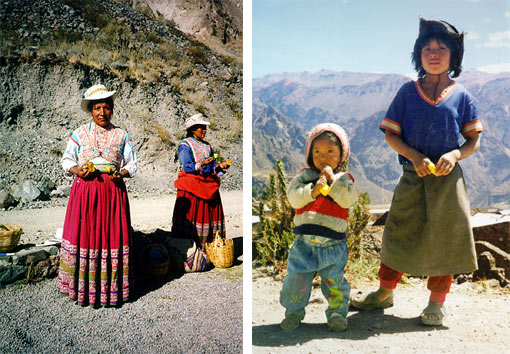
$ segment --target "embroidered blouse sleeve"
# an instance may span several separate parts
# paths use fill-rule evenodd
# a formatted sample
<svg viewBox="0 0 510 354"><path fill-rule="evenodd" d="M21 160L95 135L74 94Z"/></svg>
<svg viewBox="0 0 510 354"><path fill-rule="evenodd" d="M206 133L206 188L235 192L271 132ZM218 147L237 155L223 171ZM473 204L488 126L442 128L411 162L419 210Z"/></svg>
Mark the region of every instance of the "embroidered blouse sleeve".
<svg viewBox="0 0 510 354"><path fill-rule="evenodd" d="M383 120L379 128L379 129L385 133L386 129L398 135L402 135L402 127L405 108L407 93L408 83L400 88L389 107Z"/></svg>
<svg viewBox="0 0 510 354"><path fill-rule="evenodd" d="M123 168L127 170L129 173L130 177L134 177L137 171L137 159L136 154L131 138L127 133L124 140L126 142L124 143L123 158L124 164Z"/></svg>
<svg viewBox="0 0 510 354"><path fill-rule="evenodd" d="M179 160L182 166L184 171L189 173L196 172L198 169L192 154L191 149L187 144L183 143L181 143L178 148L178 152Z"/></svg>
<svg viewBox="0 0 510 354"><path fill-rule="evenodd" d="M333 181L329 195L337 204L343 208L348 208L352 206L357 200L358 194L358 190L354 184L354 180L352 176L348 173L339 173L334 176Z"/></svg>
<svg viewBox="0 0 510 354"><path fill-rule="evenodd" d="M315 184L311 182L306 182L304 178L306 171L294 177L290 183L287 190L287 194L290 204L293 208L298 209L303 207L315 200L312 196L312 190Z"/></svg>
<svg viewBox="0 0 510 354"><path fill-rule="evenodd" d="M66 176L73 176L69 171L70 168L74 166L78 166L78 162L79 142L77 135L73 133L70 138L68 142L65 150L63 155L61 159L61 164L65 172Z"/></svg>

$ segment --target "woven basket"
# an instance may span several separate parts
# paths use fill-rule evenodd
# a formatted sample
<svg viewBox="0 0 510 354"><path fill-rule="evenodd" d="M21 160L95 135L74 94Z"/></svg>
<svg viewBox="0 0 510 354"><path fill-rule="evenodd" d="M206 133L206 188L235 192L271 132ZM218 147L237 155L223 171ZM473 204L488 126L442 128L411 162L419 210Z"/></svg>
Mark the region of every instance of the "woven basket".
<svg viewBox="0 0 510 354"><path fill-rule="evenodd" d="M140 250L139 257L139 264L141 269L143 273L153 280L161 280L165 278L169 272L170 258L168 251L164 245L156 243L152 243L145 246Z"/></svg>
<svg viewBox="0 0 510 354"><path fill-rule="evenodd" d="M226 268L232 266L234 259L234 247L232 239L228 239L221 237L219 230L215 235L213 242L205 244L206 253L212 263L218 268Z"/></svg>
<svg viewBox="0 0 510 354"><path fill-rule="evenodd" d="M8 252L15 248L18 244L22 233L23 233L21 226L9 224L0 224L0 252Z"/></svg>

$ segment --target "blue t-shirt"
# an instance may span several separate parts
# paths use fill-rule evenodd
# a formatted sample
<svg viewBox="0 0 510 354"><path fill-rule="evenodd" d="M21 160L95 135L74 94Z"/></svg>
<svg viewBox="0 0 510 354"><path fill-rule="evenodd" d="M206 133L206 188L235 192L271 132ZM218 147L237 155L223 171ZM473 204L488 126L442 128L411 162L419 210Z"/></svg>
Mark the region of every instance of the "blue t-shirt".
<svg viewBox="0 0 510 354"><path fill-rule="evenodd" d="M456 83L445 89L435 101L428 97L421 86L419 81L411 81L402 86L392 102L380 127L383 132L387 129L402 137L405 143L427 156L436 164L443 154L460 147L460 136L476 131L481 132L482 128L481 122L477 119L477 110L470 93L460 84ZM399 155L400 164L412 164L408 159Z"/></svg>

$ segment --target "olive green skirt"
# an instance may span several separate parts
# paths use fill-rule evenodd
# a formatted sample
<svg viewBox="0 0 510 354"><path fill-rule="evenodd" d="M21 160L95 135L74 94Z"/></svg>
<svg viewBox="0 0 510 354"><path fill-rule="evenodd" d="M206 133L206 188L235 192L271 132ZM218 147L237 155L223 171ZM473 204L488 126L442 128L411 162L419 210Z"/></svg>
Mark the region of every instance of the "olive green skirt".
<svg viewBox="0 0 510 354"><path fill-rule="evenodd" d="M437 177L432 175L419 178L412 166L404 166L404 171L394 192L393 198L383 235L381 258L382 263L393 269L406 274L433 276L466 273L472 272L477 268L476 255L472 229L470 223L470 208L462 168L457 164L449 175Z"/></svg>

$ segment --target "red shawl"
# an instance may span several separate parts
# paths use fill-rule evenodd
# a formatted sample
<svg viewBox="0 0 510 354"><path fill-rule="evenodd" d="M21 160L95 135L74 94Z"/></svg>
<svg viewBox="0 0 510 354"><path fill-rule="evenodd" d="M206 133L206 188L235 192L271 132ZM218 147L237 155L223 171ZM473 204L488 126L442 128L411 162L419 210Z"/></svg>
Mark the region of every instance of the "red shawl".
<svg viewBox="0 0 510 354"><path fill-rule="evenodd" d="M175 180L174 185L178 190L183 190L188 192L194 195L199 198L207 200L211 200L215 198L219 192L220 180L218 176L214 175L202 175L190 173L184 172L186 171L182 171L178 174L178 178Z"/></svg>

